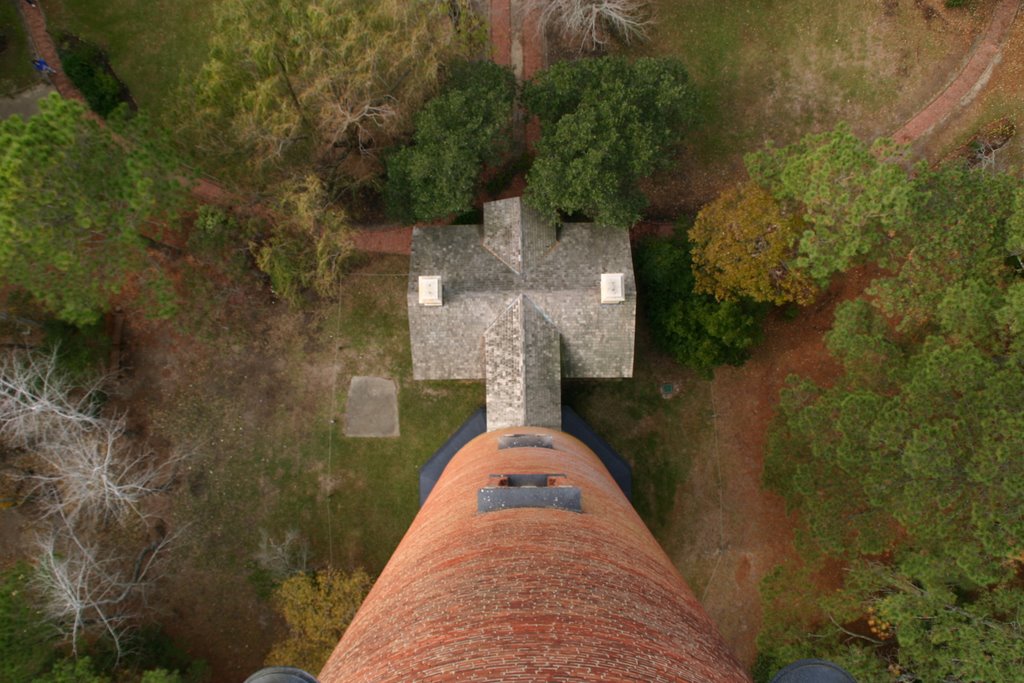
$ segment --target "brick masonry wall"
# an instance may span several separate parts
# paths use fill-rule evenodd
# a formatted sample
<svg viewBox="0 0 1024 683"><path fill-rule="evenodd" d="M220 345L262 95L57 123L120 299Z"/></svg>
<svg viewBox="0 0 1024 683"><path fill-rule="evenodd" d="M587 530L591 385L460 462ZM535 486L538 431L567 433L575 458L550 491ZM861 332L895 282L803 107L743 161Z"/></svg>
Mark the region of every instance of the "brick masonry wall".
<svg viewBox="0 0 1024 683"><path fill-rule="evenodd" d="M467 444L451 462L320 675L322 683L376 681L748 681L746 675L679 574L593 453L569 435L537 428L518 428L484 434ZM489 474L565 473L568 484L582 489L583 514L547 509L521 509L477 514L476 490L494 483ZM556 450L533 448L497 450L498 435L515 432L552 434Z"/></svg>

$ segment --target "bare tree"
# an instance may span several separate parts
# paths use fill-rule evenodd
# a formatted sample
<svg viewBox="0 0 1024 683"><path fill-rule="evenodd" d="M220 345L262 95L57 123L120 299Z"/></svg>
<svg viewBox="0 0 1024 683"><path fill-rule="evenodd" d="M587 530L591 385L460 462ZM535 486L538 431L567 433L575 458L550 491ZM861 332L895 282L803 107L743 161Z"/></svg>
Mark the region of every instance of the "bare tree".
<svg viewBox="0 0 1024 683"><path fill-rule="evenodd" d="M97 415L95 397L103 379L98 379L84 387L75 385L66 374L58 370L56 351L49 354L39 354L27 352L13 352L0 357L0 438L12 448L31 449L46 439L54 428L63 433L72 430L88 430L99 426L102 421Z"/></svg>
<svg viewBox="0 0 1024 683"><path fill-rule="evenodd" d="M305 540L301 538L298 531L293 529L287 530L279 540L261 528L260 533L261 538L259 548L254 558L258 566L267 572L274 578L280 580L297 573L306 571L309 551L308 544Z"/></svg>
<svg viewBox="0 0 1024 683"><path fill-rule="evenodd" d="M123 653L126 634L133 625L140 605L144 605L146 589L151 582L152 568L171 540L166 535L144 548L135 559L94 543L84 542L71 527L55 524L50 530L40 535L37 542L37 566L33 581L41 598L40 609L57 626L76 652L79 642L85 637L100 635L108 637L119 657Z"/></svg>
<svg viewBox="0 0 1024 683"><path fill-rule="evenodd" d="M627 43L645 39L652 21L647 0L528 0L529 11L539 11L539 25L542 32L552 28L569 44L575 44L580 51L597 49L604 46L613 37Z"/></svg>
<svg viewBox="0 0 1024 683"><path fill-rule="evenodd" d="M96 427L88 431L71 428L64 431L54 427L48 440L35 450L36 469L24 477L36 493L43 516L65 518L72 527L95 527L113 520L122 520L130 511L144 517L138 506L144 498L167 490L173 481L176 470L182 459L179 452L160 457L148 450L132 447L125 435L125 417L102 420Z"/></svg>
<svg viewBox="0 0 1024 683"><path fill-rule="evenodd" d="M56 356L17 352L0 358L0 447L18 455L19 467L7 467L27 489L41 518L50 522L50 528L38 537L35 586L41 597L41 610L55 623L75 649L83 636L106 635L120 656L125 636L145 605L145 589L152 576L152 566L169 541L161 523L154 526L158 537L133 558L132 541L153 533L140 504L145 497L168 490L184 453L161 456L134 445L126 433L126 416L102 416L97 396L101 379L82 387L58 369ZM113 533L107 533L110 520L120 522Z"/></svg>
<svg viewBox="0 0 1024 683"><path fill-rule="evenodd" d="M0 438L8 447L26 452L31 466L18 474L39 504L44 517L61 517L74 529L122 519L131 511L139 512L138 504L145 497L167 489L183 456L176 453L161 457L147 450L134 447L125 434L125 416L105 417L98 414L96 396L101 380L79 388L57 367L55 354L14 353L0 360Z"/></svg>

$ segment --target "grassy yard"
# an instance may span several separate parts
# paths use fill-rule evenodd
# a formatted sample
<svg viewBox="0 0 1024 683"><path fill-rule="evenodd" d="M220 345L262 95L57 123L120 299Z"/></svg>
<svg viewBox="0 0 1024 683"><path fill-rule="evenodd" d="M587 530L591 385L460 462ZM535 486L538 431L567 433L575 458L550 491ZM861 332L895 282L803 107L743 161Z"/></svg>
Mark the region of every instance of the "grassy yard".
<svg viewBox="0 0 1024 683"><path fill-rule="evenodd" d="M279 631L266 599L273 581L257 558L262 536L281 539L291 530L309 546L309 566L363 567L380 572L418 510L418 468L484 399L483 383L412 381L405 299L408 257L371 257L347 278L343 300L298 313L253 294L251 286L198 286L199 278L183 279L194 308L168 331L135 340L136 370L128 400L133 410L145 415L150 440L160 448L185 450L193 455L167 514L179 535L158 603L177 617L164 621L170 633L194 655L210 660L219 676L239 677L258 663ZM688 542L678 492L688 476L691 461L711 430L708 385L652 348L641 323L634 379L566 383L565 399L634 465L634 503L657 537L669 548ZM347 388L353 375L391 376L399 385L400 438L345 438L343 428ZM661 398L660 387L668 382L679 390L671 399ZM227 622L251 621L242 631L224 632Z"/></svg>
<svg viewBox="0 0 1024 683"><path fill-rule="evenodd" d="M418 468L484 400L483 383L412 381L405 304L407 257L379 257L370 259L348 277L342 301L296 312L245 290L214 286L196 290L189 324L136 342L137 366L129 404L146 414L150 439L164 448L184 449L192 455L168 514L180 533L159 603L181 617L167 621L170 631L196 655L211 660L221 677L239 678L259 662L277 633L266 602L272 579L256 559L263 533L278 540L291 530L309 547L309 566L364 567L373 574L381 570L418 511ZM400 438L346 438L342 432L349 379L356 374L392 377L399 386ZM227 621L247 618L260 613L259 622L244 627L245 638L223 632ZM205 318L200 329L191 323Z"/></svg>
<svg viewBox="0 0 1024 683"><path fill-rule="evenodd" d="M205 58L214 2L198 0L54 0L41 0L46 10L51 31L65 30L98 45L107 52L113 69L128 86L139 105L158 118L175 110L174 101L179 83L193 78Z"/></svg>
<svg viewBox="0 0 1024 683"><path fill-rule="evenodd" d="M6 48L0 55L0 96L8 96L36 84L38 80L31 64L32 54L16 3L22 0L1 0L0 5L0 32L7 41Z"/></svg>
<svg viewBox="0 0 1024 683"><path fill-rule="evenodd" d="M786 144L811 131L828 128L840 121L849 121L857 133L868 138L890 134L946 84L988 16L992 0L973 1L968 8L949 10L940 2L855 0L851 2L825 3L815 0L708 2L701 0L655 0L657 24L649 42L634 49L635 54L674 56L682 60L705 96L705 121L691 136L677 168L652 182L651 196L657 206L695 208L741 174L741 155L758 147L767 139Z"/></svg>
<svg viewBox="0 0 1024 683"><path fill-rule="evenodd" d="M375 573L382 568L418 509L418 468L484 399L481 383L425 383L412 381L405 307L406 258L376 258L351 275L343 302L301 315L285 311L249 340L228 333L222 340L213 340L201 366L188 373L205 379L182 386L161 414L171 432L201 437L190 481L191 495L182 496L181 521L196 529L190 536L207 551L206 561L220 568L246 565L258 543L260 528L278 536L293 528L309 541L313 564L360 565ZM380 375L394 378L399 385L400 438L346 438L342 430L348 382L353 375Z"/></svg>
<svg viewBox="0 0 1024 683"><path fill-rule="evenodd" d="M659 542L671 553L672 546L687 542L679 536L685 520L681 519L681 508L677 503L677 494L687 479L693 458L705 444L712 428L708 381L700 379L697 374L680 366L652 345L642 320L638 320L638 334L633 379L585 381L566 381L563 400L575 410L633 466L633 504ZM662 396L662 385L671 384L673 388L670 399Z"/></svg>

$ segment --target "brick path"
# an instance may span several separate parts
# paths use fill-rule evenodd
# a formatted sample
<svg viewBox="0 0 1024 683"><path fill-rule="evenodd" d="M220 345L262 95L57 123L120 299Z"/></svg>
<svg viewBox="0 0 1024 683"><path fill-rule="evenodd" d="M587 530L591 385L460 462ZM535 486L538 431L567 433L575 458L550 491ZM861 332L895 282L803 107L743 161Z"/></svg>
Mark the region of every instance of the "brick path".
<svg viewBox="0 0 1024 683"><path fill-rule="evenodd" d="M940 94L893 134L893 139L898 143L911 143L928 134L945 121L954 113L969 104L987 82L992 71L1001 59L1001 49L1019 9L1020 0L1001 0L994 9L989 25L981 38L975 46L969 59L961 71Z"/></svg>
<svg viewBox="0 0 1024 683"><path fill-rule="evenodd" d="M412 227L404 226L376 226L374 227L363 227L354 233L353 240L356 249L361 251L378 253L403 254L411 254Z"/></svg>
<svg viewBox="0 0 1024 683"><path fill-rule="evenodd" d="M62 64L53 40L47 31L46 19L41 6L32 7L22 0L16 0L22 15L33 51L35 55L45 60L57 73L49 75L49 79L61 96L67 99L73 99L85 103L85 98L64 73L62 68Z"/></svg>
<svg viewBox="0 0 1024 683"><path fill-rule="evenodd" d="M538 71L544 67L545 51L544 39L539 30L539 10L527 11L525 0L490 0L489 10L490 20L490 34L492 50L492 61L500 65L510 67L520 81L529 80Z"/></svg>

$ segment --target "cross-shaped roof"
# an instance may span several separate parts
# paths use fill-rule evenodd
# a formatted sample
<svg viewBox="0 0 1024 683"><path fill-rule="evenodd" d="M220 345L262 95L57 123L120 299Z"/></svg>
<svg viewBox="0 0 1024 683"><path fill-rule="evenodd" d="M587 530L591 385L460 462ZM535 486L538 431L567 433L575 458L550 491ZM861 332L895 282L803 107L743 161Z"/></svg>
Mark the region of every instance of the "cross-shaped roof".
<svg viewBox="0 0 1024 683"><path fill-rule="evenodd" d="M515 198L484 204L484 225L463 225L414 229L409 283L407 292L414 379L487 379L488 430L504 426L542 426L560 429L560 377L628 377L632 375L636 297L628 233L594 224L566 223L557 229Z"/></svg>

